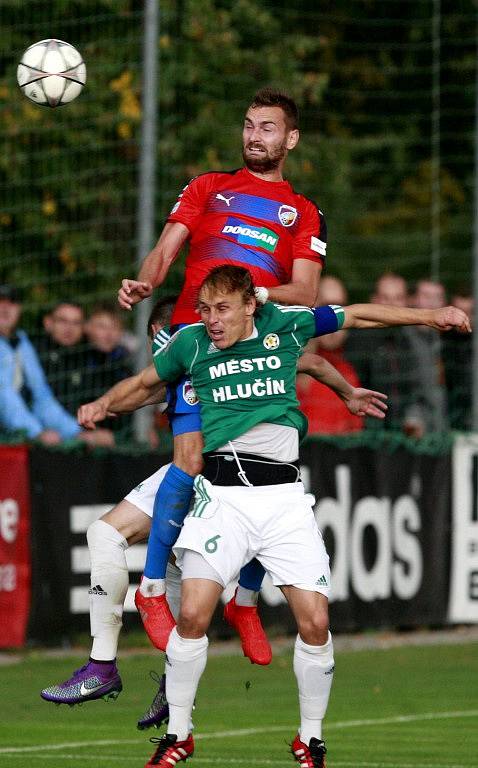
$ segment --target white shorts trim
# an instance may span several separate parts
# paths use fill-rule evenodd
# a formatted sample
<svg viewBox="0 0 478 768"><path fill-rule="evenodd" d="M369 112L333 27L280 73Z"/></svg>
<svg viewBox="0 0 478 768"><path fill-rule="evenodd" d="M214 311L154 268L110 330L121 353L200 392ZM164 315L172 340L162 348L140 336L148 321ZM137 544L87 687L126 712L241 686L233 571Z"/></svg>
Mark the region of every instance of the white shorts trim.
<svg viewBox="0 0 478 768"><path fill-rule="evenodd" d="M187 518L173 550L180 568L185 549L200 553L226 584L236 578L242 566L256 556L271 576L275 586L288 585L324 594L328 599L330 590L330 573L329 558L313 512L314 496L305 493L302 483L255 487L230 486L214 486L200 474L195 481L195 503Z"/></svg>
<svg viewBox="0 0 478 768"><path fill-rule="evenodd" d="M152 518L153 514L154 502L157 491L167 471L171 465L171 462L162 467L153 474L141 482L123 498L137 507L148 516Z"/></svg>

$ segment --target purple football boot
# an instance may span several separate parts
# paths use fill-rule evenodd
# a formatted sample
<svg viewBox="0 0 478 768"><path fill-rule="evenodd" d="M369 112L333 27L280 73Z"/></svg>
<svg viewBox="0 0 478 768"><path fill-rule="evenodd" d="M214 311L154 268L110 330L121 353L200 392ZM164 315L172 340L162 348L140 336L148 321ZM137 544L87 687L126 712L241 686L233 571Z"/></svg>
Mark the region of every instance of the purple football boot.
<svg viewBox="0 0 478 768"><path fill-rule="evenodd" d="M100 699L116 699L122 690L122 682L115 663L100 664L90 660L86 665L74 672L72 677L65 682L45 688L40 694L43 699L58 704L67 704L71 706L85 702Z"/></svg>
<svg viewBox="0 0 478 768"><path fill-rule="evenodd" d="M151 670L150 676L159 686L158 690L150 706L141 719L137 722L137 729L142 730L152 727L159 728L163 723L167 723L169 719L169 710L165 692L165 673L161 677L155 672Z"/></svg>

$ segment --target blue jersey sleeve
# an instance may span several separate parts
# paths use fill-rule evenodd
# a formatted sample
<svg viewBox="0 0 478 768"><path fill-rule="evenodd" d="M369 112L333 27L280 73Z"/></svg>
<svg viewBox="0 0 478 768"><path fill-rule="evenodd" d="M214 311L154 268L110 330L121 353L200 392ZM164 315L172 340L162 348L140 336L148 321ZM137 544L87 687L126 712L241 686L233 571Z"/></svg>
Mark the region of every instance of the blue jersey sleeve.
<svg viewBox="0 0 478 768"><path fill-rule="evenodd" d="M313 310L315 322L315 335L316 337L332 333L342 328L345 318L345 313L343 307L336 305L326 305L314 308Z"/></svg>

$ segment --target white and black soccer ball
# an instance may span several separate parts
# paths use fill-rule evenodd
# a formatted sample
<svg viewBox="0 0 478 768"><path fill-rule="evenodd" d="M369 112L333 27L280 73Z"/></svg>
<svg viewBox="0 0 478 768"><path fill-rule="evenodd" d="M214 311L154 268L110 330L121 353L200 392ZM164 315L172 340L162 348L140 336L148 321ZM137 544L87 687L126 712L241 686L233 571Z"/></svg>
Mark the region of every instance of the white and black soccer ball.
<svg viewBox="0 0 478 768"><path fill-rule="evenodd" d="M86 82L86 68L81 55L71 44L57 39L46 39L29 46L24 53L17 69L17 80L21 89L28 98L38 104L54 108L73 101L81 92Z"/></svg>

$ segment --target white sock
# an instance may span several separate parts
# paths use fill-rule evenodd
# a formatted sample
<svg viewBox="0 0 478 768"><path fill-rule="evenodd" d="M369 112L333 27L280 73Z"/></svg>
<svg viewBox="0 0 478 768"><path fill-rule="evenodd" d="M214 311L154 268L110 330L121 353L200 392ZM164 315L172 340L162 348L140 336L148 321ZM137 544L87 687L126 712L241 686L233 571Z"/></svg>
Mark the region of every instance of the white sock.
<svg viewBox="0 0 478 768"><path fill-rule="evenodd" d="M164 578L149 578L143 575L141 580L140 587L140 592L143 596L148 597L156 597L165 594L166 590L166 582Z"/></svg>
<svg viewBox="0 0 478 768"><path fill-rule="evenodd" d="M208 639L206 635L198 639L181 638L176 627L171 632L166 649L166 695L169 706L169 716L168 733L176 734L178 741L186 740L190 731L191 715L198 684L207 662Z"/></svg>
<svg viewBox="0 0 478 768"><path fill-rule="evenodd" d="M88 527L87 538L91 563L91 587L89 593L91 635L93 639L91 658L100 661L114 660L117 654L118 640L122 625L123 609L129 582L129 578L125 552L128 547L126 539L112 526L102 520L97 520Z"/></svg>
<svg viewBox="0 0 478 768"><path fill-rule="evenodd" d="M239 584L236 591L235 596L235 600L237 605L247 607L253 607L257 606L258 599L259 593L243 587Z"/></svg>
<svg viewBox="0 0 478 768"><path fill-rule="evenodd" d="M179 614L180 607L181 587L181 570L174 564L168 561L166 572L166 591L167 601L171 611L176 621Z"/></svg>
<svg viewBox="0 0 478 768"><path fill-rule="evenodd" d="M332 638L329 631L327 643L322 646L315 646L304 643L298 634L295 645L293 665L298 685L301 723L299 731L301 741L308 746L312 736L321 739L322 735L322 721L326 712L333 679L334 662Z"/></svg>

